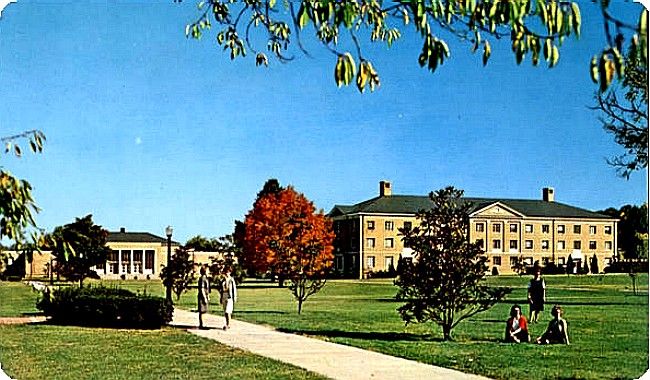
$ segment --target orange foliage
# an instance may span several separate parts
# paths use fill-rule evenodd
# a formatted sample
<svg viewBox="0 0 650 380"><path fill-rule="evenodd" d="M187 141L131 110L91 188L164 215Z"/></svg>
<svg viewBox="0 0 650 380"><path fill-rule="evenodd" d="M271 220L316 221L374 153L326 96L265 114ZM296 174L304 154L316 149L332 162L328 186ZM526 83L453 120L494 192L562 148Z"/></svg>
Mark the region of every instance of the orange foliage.
<svg viewBox="0 0 650 380"><path fill-rule="evenodd" d="M278 275L284 275L289 278L298 273L309 276L323 277L333 263L333 249L332 245L334 237L331 221L324 215L322 211L316 212L314 205L302 194L297 192L290 186L278 193L264 196L256 201L252 210L246 215L245 224L244 254L246 257L245 261L259 273L271 270Z"/></svg>

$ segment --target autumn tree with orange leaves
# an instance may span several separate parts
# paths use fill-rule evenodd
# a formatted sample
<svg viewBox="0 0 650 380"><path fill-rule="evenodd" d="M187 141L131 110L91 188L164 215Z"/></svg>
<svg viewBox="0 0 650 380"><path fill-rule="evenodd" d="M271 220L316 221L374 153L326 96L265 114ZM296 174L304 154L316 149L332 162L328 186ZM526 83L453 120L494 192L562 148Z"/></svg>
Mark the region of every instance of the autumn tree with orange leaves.
<svg viewBox="0 0 650 380"><path fill-rule="evenodd" d="M245 218L244 254L246 262L258 272L271 272L290 281L288 286L298 303L298 314L302 312L302 306L308 297L320 291L326 282L326 276L333 262L333 233L331 223L321 210L317 212L312 202L290 186L277 192L269 193L257 199L252 209Z"/></svg>

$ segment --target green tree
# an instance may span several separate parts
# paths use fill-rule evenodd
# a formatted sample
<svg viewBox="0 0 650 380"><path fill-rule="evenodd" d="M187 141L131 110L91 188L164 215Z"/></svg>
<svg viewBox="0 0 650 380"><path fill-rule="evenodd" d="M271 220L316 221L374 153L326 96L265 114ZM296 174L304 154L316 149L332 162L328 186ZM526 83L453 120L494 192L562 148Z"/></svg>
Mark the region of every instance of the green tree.
<svg viewBox="0 0 650 380"><path fill-rule="evenodd" d="M610 208L598 212L619 219L617 230L617 236L618 248L623 251L624 257L628 259L634 259L639 257L639 253L644 252L644 248L643 234L648 234L648 208L646 203L640 206L632 205L624 205L620 209Z"/></svg>
<svg viewBox="0 0 650 380"><path fill-rule="evenodd" d="M92 220L92 214L81 218L76 218L74 222L62 226L56 227L51 235L51 242L52 254L55 258L56 262L55 271L64 277L71 281L78 281L81 288L83 284L84 279L89 277L96 278L100 278L92 268L98 264L105 263L110 250L106 245L108 235L108 231L96 224Z"/></svg>
<svg viewBox="0 0 650 380"><path fill-rule="evenodd" d="M628 179L633 172L647 168L648 162L648 71L647 65L638 49L630 48L624 66L621 70L622 81L620 86L612 86L604 92L602 87L596 94L597 105L592 108L599 112L599 118L605 130L613 135L615 142L625 148L625 153L608 160L609 164L615 167L619 175Z"/></svg>
<svg viewBox="0 0 650 380"><path fill-rule="evenodd" d="M433 204L432 209L419 211L416 216L420 225L410 230L400 229L405 244L414 249L415 259L410 263L402 262L402 272L395 282L399 289L396 298L404 303L398 310L402 318L407 324L415 322L433 322L442 327L444 340L452 340L452 330L462 321L480 312L487 310L503 299L512 290L505 288L491 288L485 285L484 279L488 270L487 261L480 244L469 242L469 212L472 205L462 199L463 191L450 187L429 194Z"/></svg>
<svg viewBox="0 0 650 380"><path fill-rule="evenodd" d="M16 178L9 172L0 168L0 238L6 238L20 244L25 238L25 232L29 227L36 228L34 216L39 210L34 201L32 194L32 188L29 182ZM12 153L17 157L21 157L23 150L20 145L20 141L27 140L29 146L32 152L37 153L42 152L45 137L43 133L37 130L31 130L19 134L0 138L0 140L5 147L5 153ZM39 239L36 233L32 233L32 240L35 244Z"/></svg>
<svg viewBox="0 0 650 380"><path fill-rule="evenodd" d="M379 75L365 51L369 44L384 44L390 47L405 34L422 40L423 45L417 60L418 64L434 72L451 57L451 50L442 36L452 36L465 43L472 52L480 51L483 64L487 64L492 53L491 43L499 39L508 39L517 65L530 56L533 66L545 60L550 68L556 65L560 57L559 49L566 38L572 35L580 37L582 17L578 2L537 0L398 0L389 1L367 0L325 1L253 1L201 0L198 5L199 14L197 19L186 26L186 37L200 39L207 29L216 28L216 42L232 60L252 53L258 66L269 66L269 60L261 45L280 62L289 62L299 50L308 55L302 42L306 34L310 34L335 57L334 80L338 86L354 84L362 92L368 87L372 92L380 83ZM600 4L606 38L606 47L593 58L591 76L605 88L611 84L615 72L623 67L620 44L625 40L647 60L647 13L641 6L637 25L631 25L616 18L609 6L610 0L602 0Z"/></svg>
<svg viewBox="0 0 650 380"><path fill-rule="evenodd" d="M185 249L193 249L197 251L216 251L216 244L215 239L209 239L200 235L197 235L187 240L184 246Z"/></svg>
<svg viewBox="0 0 650 380"><path fill-rule="evenodd" d="M574 273L574 269L576 268L576 265L571 255L571 254L568 255L566 266L566 273L569 275Z"/></svg>
<svg viewBox="0 0 650 380"><path fill-rule="evenodd" d="M214 239L214 251L219 253L219 256L213 257L211 259L210 271L213 283L220 284L219 278L225 268L227 267L231 268L231 274L238 284L243 282L245 275L244 271L239 263L239 259L242 255L242 250L241 246L237 244L233 234L230 234Z"/></svg>
<svg viewBox="0 0 650 380"><path fill-rule="evenodd" d="M594 254L591 259L591 272L594 274L598 274L599 272L599 266L597 256Z"/></svg>
<svg viewBox="0 0 650 380"><path fill-rule="evenodd" d="M170 260L169 266L163 267L160 276L165 287L171 286L172 291L175 293L177 302L182 294L194 280L193 272L194 270L194 264L190 257L188 250L182 247L176 249Z"/></svg>
<svg viewBox="0 0 650 380"><path fill-rule="evenodd" d="M526 273L526 266L522 255L513 261L511 267L514 272L518 273L519 277Z"/></svg>

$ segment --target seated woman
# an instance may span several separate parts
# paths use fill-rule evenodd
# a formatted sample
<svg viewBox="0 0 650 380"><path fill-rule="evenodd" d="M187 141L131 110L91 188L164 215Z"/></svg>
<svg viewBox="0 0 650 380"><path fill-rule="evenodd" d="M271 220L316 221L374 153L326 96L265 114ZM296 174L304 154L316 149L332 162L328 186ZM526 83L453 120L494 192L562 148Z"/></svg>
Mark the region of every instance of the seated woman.
<svg viewBox="0 0 650 380"><path fill-rule="evenodd" d="M546 332L541 336L536 339L536 344L563 344L570 345L569 341L567 327L567 321L561 318L562 312L561 306L556 305L552 308L551 313L554 317L549 323Z"/></svg>
<svg viewBox="0 0 650 380"><path fill-rule="evenodd" d="M507 342L512 342L516 343L525 342L529 342L529 336L526 318L522 315L520 306L516 304L512 306L510 313L510 317L507 321L506 327L505 340Z"/></svg>

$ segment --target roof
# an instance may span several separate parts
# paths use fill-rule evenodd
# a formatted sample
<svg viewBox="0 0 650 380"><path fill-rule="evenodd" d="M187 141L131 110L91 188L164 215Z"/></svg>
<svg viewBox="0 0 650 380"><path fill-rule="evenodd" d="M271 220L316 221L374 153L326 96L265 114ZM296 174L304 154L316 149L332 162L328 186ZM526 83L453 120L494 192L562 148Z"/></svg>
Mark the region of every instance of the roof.
<svg viewBox="0 0 650 380"><path fill-rule="evenodd" d="M474 203L470 213L497 203L502 204L527 217L568 218L613 219L612 217L576 207L556 202L551 202L540 200L513 199L465 197L464 200ZM428 196L395 195L376 197L354 205L335 205L328 215L332 217L362 213L369 214L414 214L419 211L431 208L433 203Z"/></svg>
<svg viewBox="0 0 650 380"><path fill-rule="evenodd" d="M116 242L125 243L161 243L159 244L167 243L167 239L147 232L123 232L109 232L107 242L118 243ZM179 245L179 243L172 240L172 245Z"/></svg>

